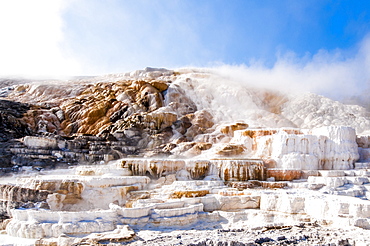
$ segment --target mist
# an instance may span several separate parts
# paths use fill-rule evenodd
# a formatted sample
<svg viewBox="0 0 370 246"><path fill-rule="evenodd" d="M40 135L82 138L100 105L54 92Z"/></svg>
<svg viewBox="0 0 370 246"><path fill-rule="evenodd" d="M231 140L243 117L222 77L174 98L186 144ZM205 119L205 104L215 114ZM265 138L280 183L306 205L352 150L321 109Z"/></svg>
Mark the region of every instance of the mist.
<svg viewBox="0 0 370 246"><path fill-rule="evenodd" d="M243 83L248 86L258 87L278 90L290 94L309 92L322 95L327 97L347 103L356 104L370 108L370 100L367 95L370 91L370 72L368 68L370 64L370 37L368 36L352 50L342 50L338 49L333 51L320 50L316 54L299 57L293 52L288 53L279 56L273 66L269 67L260 62L252 62L248 65L243 64L239 65L229 65L225 64L213 68L214 72L226 78Z"/></svg>

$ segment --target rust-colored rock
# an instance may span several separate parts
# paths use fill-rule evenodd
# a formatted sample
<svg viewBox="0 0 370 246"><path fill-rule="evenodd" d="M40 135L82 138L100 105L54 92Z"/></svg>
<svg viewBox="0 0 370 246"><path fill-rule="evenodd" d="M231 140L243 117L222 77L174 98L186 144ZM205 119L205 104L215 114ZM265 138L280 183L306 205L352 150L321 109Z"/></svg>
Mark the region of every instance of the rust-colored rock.
<svg viewBox="0 0 370 246"><path fill-rule="evenodd" d="M278 189L283 188L287 186L287 183L285 182L273 182L267 181L249 180L251 181L243 182L230 182L229 181L228 186L238 189L240 191L246 189L260 188L269 189Z"/></svg>
<svg viewBox="0 0 370 246"><path fill-rule="evenodd" d="M277 167L276 166L276 161L272 159L264 159L263 162L264 160L265 167L269 169Z"/></svg>
<svg viewBox="0 0 370 246"><path fill-rule="evenodd" d="M215 153L222 156L234 156L241 155L244 151L245 150L243 145L231 144L227 144L223 146Z"/></svg>
<svg viewBox="0 0 370 246"><path fill-rule="evenodd" d="M65 204L74 204L80 201L82 192L84 188L83 184L81 182L72 180L34 180L33 184L32 182L32 187L36 190L44 190L50 193L56 193L61 194L66 196L63 202Z"/></svg>
<svg viewBox="0 0 370 246"><path fill-rule="evenodd" d="M236 124L227 125L222 127L220 131L224 134L232 136L234 136L234 131L239 130L243 130L248 128L248 124L244 123L234 123Z"/></svg>
<svg viewBox="0 0 370 246"><path fill-rule="evenodd" d="M250 182L229 182L228 185L229 186L233 188L235 188L239 190L250 189L250 188L254 188L257 186L254 183Z"/></svg>
<svg viewBox="0 0 370 246"><path fill-rule="evenodd" d="M260 180L266 180L266 170L264 164L262 160L254 159L239 159L241 160L233 159L214 159L210 162L217 167L219 177L225 181L237 181Z"/></svg>
<svg viewBox="0 0 370 246"><path fill-rule="evenodd" d="M185 134L185 136L189 138L190 139L192 139L197 135L205 133L206 130L210 128L214 125L213 118L213 117L208 111L204 110L199 110L201 111L196 111L195 113L186 115L186 117L190 119L192 126L188 128Z"/></svg>
<svg viewBox="0 0 370 246"><path fill-rule="evenodd" d="M168 84L166 82L162 81L158 81L154 80L155 81L150 81L149 83L160 92L162 92L168 89Z"/></svg>
<svg viewBox="0 0 370 246"><path fill-rule="evenodd" d="M125 207L128 208L132 208L132 204L136 201L140 199L149 199L150 197L151 196L149 191L133 191L129 193L128 199L126 203L125 202Z"/></svg>
<svg viewBox="0 0 370 246"><path fill-rule="evenodd" d="M262 189L263 188L270 189L279 189L283 188L287 186L287 183L285 182L272 182L265 181L261 182L261 184Z"/></svg>
<svg viewBox="0 0 370 246"><path fill-rule="evenodd" d="M74 133L91 134L95 135L110 126L114 122L120 119L124 119L136 113L151 112L161 107L163 99L161 94L156 88L146 81L139 80L137 81L124 81L113 83L98 83L87 86L83 92L78 96L65 101L60 106L65 115L65 120L60 124L66 134L70 135ZM147 121L155 120L160 116L154 116L150 115L142 120ZM156 124L159 125L157 120Z"/></svg>
<svg viewBox="0 0 370 246"><path fill-rule="evenodd" d="M230 189L226 190L227 189L223 190L222 190L218 192L219 195L226 196L239 196L248 195L250 194L243 192L245 191L239 190L228 190Z"/></svg>
<svg viewBox="0 0 370 246"><path fill-rule="evenodd" d="M282 129L245 129L247 130L243 131L243 134L241 135L248 136L255 139L256 138L262 136L273 135L277 133L279 131L277 130L281 130L289 134L303 134L301 130L300 129L288 128L283 128Z"/></svg>
<svg viewBox="0 0 370 246"><path fill-rule="evenodd" d="M190 120L191 118L191 123L194 125L196 125L202 128L209 128L213 126L214 125L213 118L213 117L208 111L204 110L200 110L198 111L197 111L193 114L189 115Z"/></svg>
<svg viewBox="0 0 370 246"><path fill-rule="evenodd" d="M275 178L275 181L291 181L295 179L300 179L302 174L301 170L297 170L281 169L268 169L267 172L267 176L268 178L272 177Z"/></svg>
<svg viewBox="0 0 370 246"><path fill-rule="evenodd" d="M178 198L178 199L184 197L190 198L195 197L201 197L206 195L209 194L209 190L187 190L185 191L176 191L171 194L170 197L171 198L175 199Z"/></svg>
<svg viewBox="0 0 370 246"><path fill-rule="evenodd" d="M210 167L210 162L207 160L195 160L193 161L188 161L186 165L186 169L190 174L191 178L195 180L200 180L204 178L208 172Z"/></svg>
<svg viewBox="0 0 370 246"><path fill-rule="evenodd" d="M187 156L193 156L200 155L202 151L210 149L212 146L212 144L210 143L206 143L202 142L200 143L196 143L193 147L189 149L186 153Z"/></svg>

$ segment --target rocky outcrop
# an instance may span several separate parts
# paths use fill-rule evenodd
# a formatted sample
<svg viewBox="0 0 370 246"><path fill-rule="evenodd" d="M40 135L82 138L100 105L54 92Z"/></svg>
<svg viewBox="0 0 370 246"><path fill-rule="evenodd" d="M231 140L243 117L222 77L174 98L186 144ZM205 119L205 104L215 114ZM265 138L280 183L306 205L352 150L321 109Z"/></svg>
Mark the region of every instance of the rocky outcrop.
<svg viewBox="0 0 370 246"><path fill-rule="evenodd" d="M269 168L308 170L331 169L350 169L354 167L354 163L360 158L359 153L358 146L356 142L356 133L353 128L341 126L327 126L329 127L314 128L304 134L301 129L286 128L278 129L247 129L234 132L234 137L230 142L244 146L245 153L257 158L269 159Z"/></svg>
<svg viewBox="0 0 370 246"><path fill-rule="evenodd" d="M174 174L178 177L182 175L187 175L186 180L188 179L201 180L207 176L211 176L213 175L218 176L225 181L236 181L259 180L266 180L266 169L262 160L244 159L246 160L234 159L217 159L207 160L185 159L156 159L152 158L150 159L123 159L121 162L120 167L129 169L133 175L147 176L156 179L169 175Z"/></svg>
<svg viewBox="0 0 370 246"><path fill-rule="evenodd" d="M65 234L63 239L67 245L75 240L77 235L86 242L92 238L98 242L108 238L132 239L133 234L128 231L117 236L116 230L121 230L123 225L129 225L138 231L142 228L171 228L189 225L216 223L220 221L231 223L251 223L255 226L277 224L288 221L303 222L321 221L327 224L344 223L349 226L369 228L370 205L367 199L370 173L365 170L330 170L307 173L308 179L294 182L280 181L299 177L301 170L286 170L266 169L262 160L213 159L215 160L125 159L107 165L93 166L80 166L75 169L75 175L70 171L63 174L26 177L17 180L17 184L1 186L3 192L0 197L5 202L2 216L8 235L27 238L41 238L46 242L56 240L61 233ZM319 210L315 204L320 204ZM268 177L270 181L263 181Z"/></svg>
<svg viewBox="0 0 370 246"><path fill-rule="evenodd" d="M49 208L46 202L46 200L50 192L45 190L39 190L28 188L21 187L17 185L1 184L0 187L0 224L6 219L11 218L11 210L21 208L30 208L37 207Z"/></svg>
<svg viewBox="0 0 370 246"><path fill-rule="evenodd" d="M68 135L76 133L96 135L103 131L110 126L113 125L110 133L114 133L117 130L121 130L136 126L148 122L148 124L154 120L157 128L161 125L163 119L157 119L159 115L147 114L161 108L163 104L163 97L160 91L159 91L147 81L141 80L135 81L121 81L113 83L99 83L89 86L77 97L62 103L60 107L64 114L65 120L63 120L61 125L64 132ZM144 117L147 119L140 119Z"/></svg>
<svg viewBox="0 0 370 246"><path fill-rule="evenodd" d="M321 221L328 224L341 224L370 229L369 197L370 139L366 132L370 125L370 120L364 109L333 102L322 97L311 95L294 99L273 91L249 88L240 83L230 83L214 74L191 69L175 71L149 68L127 74L112 75L95 78L84 78L63 83L52 81L20 84L0 93L7 101L0 101L0 151L5 171L18 171L22 178L15 180L3 179L11 183L0 185L0 226L11 236L39 239L39 243L69 245L81 243L101 244L133 239L135 233L127 225L139 230L143 228L170 228L194 225L225 222L248 227L286 222L304 222ZM55 167L69 167L58 172L44 171Z"/></svg>
<svg viewBox="0 0 370 246"><path fill-rule="evenodd" d="M320 102L330 103L323 98L310 95L296 100L303 104L307 98L313 99L309 107L298 108L290 103L291 98L274 91L245 88L238 84L222 84L215 74L189 70L180 70L176 72L170 70L150 68L129 73L92 78L83 78L65 82L61 85L60 81L40 81L15 85L4 94L4 99L13 101L2 101L2 128L0 135L7 141L0 150L6 161L2 166L17 169L23 166L32 166L38 169L59 166L68 166L80 163L99 163L130 156L153 157L192 158L197 156L214 157L263 158L270 168L292 169L351 168L356 160L360 158L364 162L370 158L365 137L358 138L359 151L354 139L356 132L337 124L330 118L319 124L320 128L315 128L315 114L305 117L304 112L319 105L311 105ZM340 113L355 110L356 129L365 129L370 123L362 109L337 105ZM294 118L289 110L300 113ZM302 125L310 126L308 130L300 129ZM8 140L17 138L16 142L11 144ZM305 124L299 121L304 118Z"/></svg>
<svg viewBox="0 0 370 246"><path fill-rule="evenodd" d="M14 102L5 100L0 100L0 140L1 142L16 138L19 138L28 135L32 133L27 123L22 119L24 114L30 109L30 105L27 104Z"/></svg>
<svg viewBox="0 0 370 246"><path fill-rule="evenodd" d="M24 119L23 120L23 115L30 109L30 105L22 103L15 102L4 100L0 100L0 157L2 161L0 165L1 171L6 172L10 171L14 171L18 168L11 169L12 165L13 166L11 162L12 154L9 150L12 144L13 140L25 136L32 134L31 130Z"/></svg>
<svg viewBox="0 0 370 246"><path fill-rule="evenodd" d="M161 73L170 76L176 76L172 71L158 72L153 70L130 74L130 78L120 80L89 83L80 82L67 84L62 86L54 82L45 82L17 85L7 94L7 98L14 100L27 101L31 104L22 110L17 110L18 126L15 130L20 129L25 131L8 137L15 138L26 136L19 144L8 147L13 151L7 151L13 161L9 165L21 167L30 165L39 168L52 167L65 164L72 165L81 162L97 163L121 158L130 155L169 155L176 144L168 150L167 144L172 138L190 141L213 125L212 116L204 110L198 112L194 103L186 97L185 92L176 86L172 89L170 80L162 80L158 77ZM201 147L194 150L197 155L206 148ZM141 77L133 80L131 76ZM50 150L49 152L40 149Z"/></svg>
<svg viewBox="0 0 370 246"><path fill-rule="evenodd" d="M42 202L46 201L46 199L50 192L44 189L37 189L25 188L13 185L0 185L0 189L1 191L0 196L0 200L5 201L24 203L29 202Z"/></svg>

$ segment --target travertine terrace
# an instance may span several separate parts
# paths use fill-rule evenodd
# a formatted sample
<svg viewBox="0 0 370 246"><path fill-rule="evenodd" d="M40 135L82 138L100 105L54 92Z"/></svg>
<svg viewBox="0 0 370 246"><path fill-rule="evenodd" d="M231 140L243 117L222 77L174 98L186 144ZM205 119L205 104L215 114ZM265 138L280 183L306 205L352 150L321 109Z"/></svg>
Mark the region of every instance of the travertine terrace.
<svg viewBox="0 0 370 246"><path fill-rule="evenodd" d="M24 244L51 245L71 245L81 243L96 245L104 244L137 243L137 233L143 230L170 230L192 228L211 230L215 228L232 228L283 227L304 223L314 223L330 228L351 227L363 230L370 228L370 113L363 107L343 104L318 95L310 94L288 95L268 89L257 89L245 84L227 80L212 70L188 69L171 70L147 68L129 73L66 81L36 81L2 88L1 125L1 155L3 159L0 196L2 237L7 240L26 239Z"/></svg>

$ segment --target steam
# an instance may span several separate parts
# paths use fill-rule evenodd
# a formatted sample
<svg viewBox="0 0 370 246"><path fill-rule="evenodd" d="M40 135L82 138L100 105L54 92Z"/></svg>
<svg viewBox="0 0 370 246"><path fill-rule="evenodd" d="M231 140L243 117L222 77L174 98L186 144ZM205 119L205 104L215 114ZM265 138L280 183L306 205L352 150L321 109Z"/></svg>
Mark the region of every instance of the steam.
<svg viewBox="0 0 370 246"><path fill-rule="evenodd" d="M286 54L278 58L276 63L270 68L257 62L248 65L237 65L239 66L223 65L214 69L213 71L226 78L255 87L259 87L279 90L288 93L295 93L310 92L326 96L336 100L348 101L350 99L353 101L362 101L362 105L367 102L363 101L367 94L365 92L370 90L370 51L370 37L368 36L363 40L353 52L338 49L332 52L321 50L312 56L298 57L293 53Z"/></svg>

